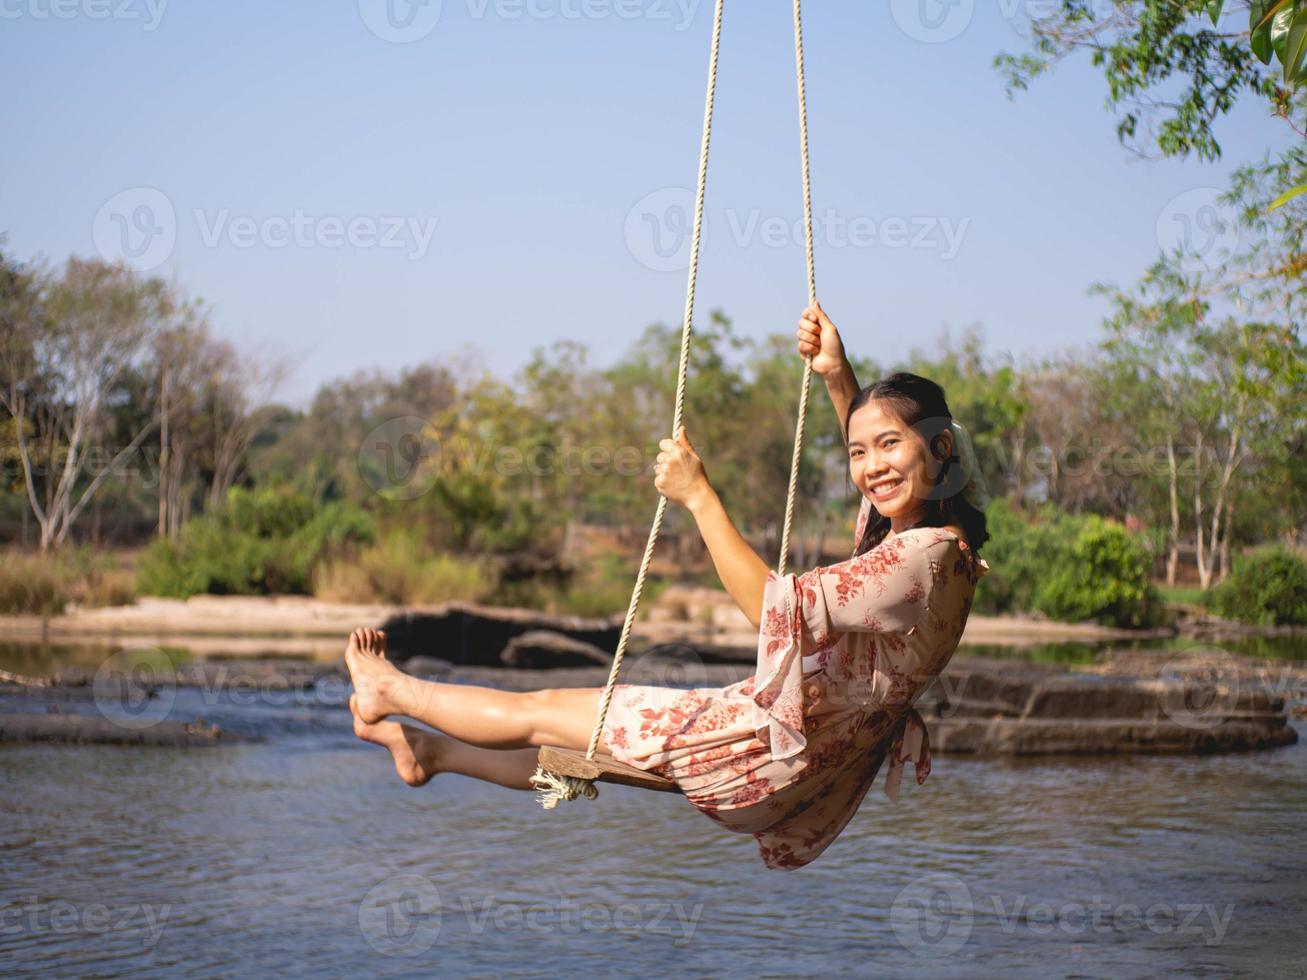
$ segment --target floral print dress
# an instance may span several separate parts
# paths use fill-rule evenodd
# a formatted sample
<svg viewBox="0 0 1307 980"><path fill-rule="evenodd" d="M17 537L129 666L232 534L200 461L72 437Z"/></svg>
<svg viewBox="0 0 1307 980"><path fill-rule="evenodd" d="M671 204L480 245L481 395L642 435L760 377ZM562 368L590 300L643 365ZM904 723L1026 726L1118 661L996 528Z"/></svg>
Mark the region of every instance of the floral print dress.
<svg viewBox="0 0 1307 980"><path fill-rule="evenodd" d="M766 582L756 675L726 687L685 689L618 683L603 728L611 755L621 762L671 778L694 806L728 829L755 835L764 864L770 868L798 868L812 861L832 843L854 814L887 757L885 792L896 803L904 762L913 761L918 784L930 772L929 738L913 702L949 661L962 636L977 581L989 568L951 530L919 527L894 536L863 555L799 575L770 573ZM871 503L863 498L853 541L859 542L870 515Z"/></svg>

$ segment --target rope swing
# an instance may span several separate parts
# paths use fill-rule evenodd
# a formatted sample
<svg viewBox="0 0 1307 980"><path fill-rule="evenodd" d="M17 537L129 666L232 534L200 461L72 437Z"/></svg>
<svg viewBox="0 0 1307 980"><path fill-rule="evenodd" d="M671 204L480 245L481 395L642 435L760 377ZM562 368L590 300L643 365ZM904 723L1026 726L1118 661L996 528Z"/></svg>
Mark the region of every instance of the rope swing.
<svg viewBox="0 0 1307 980"><path fill-rule="evenodd" d="M677 790L671 781L597 755L597 750L666 510L667 497L660 496L609 675L599 705L595 726L584 757L574 751L555 747L542 747L531 782L539 791L539 801L545 809L553 809L560 800L573 800L582 795L591 800L598 795L597 780L671 791ZM682 423L699 260L724 0L716 0L713 24L691 246L672 429L674 440ZM809 305L816 301L804 62L802 40L801 0L793 2L797 94L799 115ZM777 573L785 575L796 496L812 367L810 355L805 361Z"/></svg>

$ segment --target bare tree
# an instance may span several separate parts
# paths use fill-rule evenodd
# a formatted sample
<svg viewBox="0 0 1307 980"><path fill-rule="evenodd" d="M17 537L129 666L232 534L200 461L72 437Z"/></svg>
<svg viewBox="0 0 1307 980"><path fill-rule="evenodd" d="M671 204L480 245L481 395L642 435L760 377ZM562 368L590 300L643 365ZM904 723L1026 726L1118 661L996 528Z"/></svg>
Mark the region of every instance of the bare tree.
<svg viewBox="0 0 1307 980"><path fill-rule="evenodd" d="M227 341L212 341L204 352L206 383L204 391L209 427L209 441L212 465L208 496L208 507L216 507L236 481L258 429L262 413L257 409L267 403L284 379L287 369L285 361L242 355Z"/></svg>
<svg viewBox="0 0 1307 980"><path fill-rule="evenodd" d="M207 325L198 309L181 322L161 331L155 337L154 354L158 371L157 403L159 424L158 510L157 534L175 540L189 513L190 492L195 479L188 471L188 462L193 463L196 442L195 419L203 376L202 352L207 341Z"/></svg>
<svg viewBox="0 0 1307 980"><path fill-rule="evenodd" d="M146 352L149 336L176 311L168 286L159 279L144 280L122 266L71 258L60 276L5 269L0 334L0 404L12 415L29 506L38 524L42 551L63 544L78 517L106 479L137 450L158 422L150 420L94 474L87 472L94 441L104 435L108 421L108 400L115 387ZM38 467L37 454L43 455L46 465Z"/></svg>
<svg viewBox="0 0 1307 980"><path fill-rule="evenodd" d="M1193 386L1192 411L1197 435L1193 487L1197 566L1202 587L1210 587L1217 575L1217 564L1228 552L1232 523L1232 499L1235 475L1253 459L1254 449L1278 427L1280 419L1298 409L1289 396L1289 377L1284 367L1296 345L1275 326L1258 323L1241 323L1230 318L1198 335L1200 381Z"/></svg>

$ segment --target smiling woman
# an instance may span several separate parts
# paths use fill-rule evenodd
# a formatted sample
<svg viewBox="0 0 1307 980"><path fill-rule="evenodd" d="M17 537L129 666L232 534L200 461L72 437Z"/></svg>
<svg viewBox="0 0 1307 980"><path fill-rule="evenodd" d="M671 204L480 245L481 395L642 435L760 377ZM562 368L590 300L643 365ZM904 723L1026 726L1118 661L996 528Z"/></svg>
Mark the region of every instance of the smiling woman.
<svg viewBox="0 0 1307 980"><path fill-rule="evenodd" d="M894 374L860 391L850 403L845 420L851 480L874 506L879 518L869 521L857 552L862 553L889 537L913 527L943 527L951 529L977 551L988 538L983 510L986 495L967 433L952 418L941 386L926 378L903 372Z"/></svg>
<svg viewBox="0 0 1307 980"><path fill-rule="evenodd" d="M924 379L899 375L860 393L835 329L816 301L800 0L793 4L809 303L800 326L800 352L805 362L777 572L770 569L732 524L682 424L723 8L716 0L671 439L661 440L654 481L660 498L606 687L522 693L421 681L405 676L385 660L384 637L366 629L355 634L345 655L357 692L350 702L359 736L387 746L403 779L418 786L439 771L456 771L513 788L541 788L543 806L596 793L595 781L614 772L595 763L600 752L631 768L622 777L651 772L679 790L692 805L728 829L753 835L768 868L796 868L815 860L847 825L885 759L891 760L885 791L896 800L903 762L912 759L920 783L930 768L926 729L912 704L951 657L965 625L977 581L987 568L973 551L984 538L983 515L946 500L963 492L961 459L942 390ZM759 632L756 675L730 687L688 690L615 683L668 501L690 509L724 587ZM863 496L851 561L796 576L784 574L797 488L811 373L824 376L847 437L853 425L859 446L850 455L850 473ZM442 736L388 722L388 715L406 715L443 730ZM585 749L584 771L564 771L557 763ZM537 768L531 747L560 749L541 752Z"/></svg>
<svg viewBox="0 0 1307 980"><path fill-rule="evenodd" d="M930 772L926 726L912 705L949 661L961 637L978 580L989 567L975 552L986 537L974 462L952 421L939 385L913 375L896 375L859 390L833 324L814 305L800 329L800 350L824 378L848 434L850 476L863 496L850 560L797 575L773 572L733 525L683 427L660 444L654 484L664 498L691 511L723 585L760 632L755 675L728 687L681 689L613 683L607 714L600 711L603 688L559 689L518 694L479 687L433 683L405 676L384 659L384 638L369 630L355 634L346 656L357 690L351 703L359 736L387 746L403 779L419 786L440 771L456 771L512 788L531 789L536 747L587 748L596 717L604 717L597 750L637 772L662 777L695 807L725 828L755 836L763 862L770 868L800 868L825 851L850 820L884 762L890 762L884 790L896 801L904 762L914 761L918 783ZM388 715L406 715L443 730L439 735L385 720Z"/></svg>

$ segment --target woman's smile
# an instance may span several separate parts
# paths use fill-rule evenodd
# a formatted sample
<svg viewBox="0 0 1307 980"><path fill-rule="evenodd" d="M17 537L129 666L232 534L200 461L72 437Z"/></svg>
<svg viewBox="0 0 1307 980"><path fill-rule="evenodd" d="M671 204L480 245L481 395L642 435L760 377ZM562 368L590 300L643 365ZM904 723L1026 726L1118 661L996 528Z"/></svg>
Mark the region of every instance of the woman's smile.
<svg viewBox="0 0 1307 980"><path fill-rule="evenodd" d="M877 501L884 501L892 498L903 485L905 481L901 478L893 477L883 479L871 485L870 490L873 499Z"/></svg>

